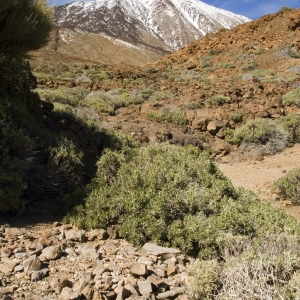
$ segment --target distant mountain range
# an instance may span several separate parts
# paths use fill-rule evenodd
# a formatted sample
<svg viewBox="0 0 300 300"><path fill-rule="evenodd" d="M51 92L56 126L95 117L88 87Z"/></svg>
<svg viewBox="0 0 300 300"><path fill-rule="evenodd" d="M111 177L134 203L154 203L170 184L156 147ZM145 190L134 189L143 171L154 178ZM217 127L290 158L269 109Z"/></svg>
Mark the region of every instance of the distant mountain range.
<svg viewBox="0 0 300 300"><path fill-rule="evenodd" d="M122 47L141 47L157 53L166 53L171 52L185 46L191 42L204 36L208 33L216 32L221 28L225 28L230 29L240 24L250 21L248 18L220 9L214 7L197 0L99 0L87 2L75 2L61 6L56 7L55 12L55 19L59 27L76 31L77 34L83 31L116 39L121 43L123 43ZM66 42L71 41L65 36L61 36ZM62 31L61 35L66 35L66 31Z"/></svg>

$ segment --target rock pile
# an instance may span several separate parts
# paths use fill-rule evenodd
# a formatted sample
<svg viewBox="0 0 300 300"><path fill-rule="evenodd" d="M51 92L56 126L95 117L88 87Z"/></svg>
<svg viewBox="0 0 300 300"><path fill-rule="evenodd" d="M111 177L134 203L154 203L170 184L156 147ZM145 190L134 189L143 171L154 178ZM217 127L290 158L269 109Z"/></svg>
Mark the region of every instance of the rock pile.
<svg viewBox="0 0 300 300"><path fill-rule="evenodd" d="M194 260L185 256L177 249L160 247L150 243L146 244L139 250L124 240L118 239L109 239L115 235L113 231L109 236L106 230L94 230L87 232L80 230L69 225L63 225L56 222L49 228L36 229L12 228L7 225L0 226L0 299L29 299L33 300L46 299L72 300L79 299L107 300L140 299L178 299L183 300L188 299L188 292L191 288L192 279L187 272L187 266Z"/></svg>

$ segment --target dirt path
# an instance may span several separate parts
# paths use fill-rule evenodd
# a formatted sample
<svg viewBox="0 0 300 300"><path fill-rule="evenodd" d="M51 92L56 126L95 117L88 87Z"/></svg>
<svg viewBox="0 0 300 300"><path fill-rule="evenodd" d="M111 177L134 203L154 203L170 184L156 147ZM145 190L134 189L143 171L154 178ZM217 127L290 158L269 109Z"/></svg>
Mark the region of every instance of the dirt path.
<svg viewBox="0 0 300 300"><path fill-rule="evenodd" d="M277 179L293 168L300 167L300 145L298 144L291 148L288 148L283 152L273 156L267 156L261 161L255 161L239 162L231 164L227 163L220 163L219 167L226 176L233 182L234 186L240 186L253 191L257 193L263 200L271 202L275 205L283 207L288 213L300 220L300 206L290 206L285 203L277 201L274 201L274 195L271 194L271 189L273 181Z"/></svg>

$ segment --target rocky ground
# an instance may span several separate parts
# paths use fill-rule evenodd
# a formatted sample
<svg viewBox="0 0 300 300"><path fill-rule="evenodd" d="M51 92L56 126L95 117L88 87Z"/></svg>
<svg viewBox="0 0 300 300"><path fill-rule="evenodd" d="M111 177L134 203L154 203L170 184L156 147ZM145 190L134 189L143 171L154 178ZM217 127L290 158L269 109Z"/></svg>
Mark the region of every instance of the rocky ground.
<svg viewBox="0 0 300 300"><path fill-rule="evenodd" d="M124 240L116 239L115 231L95 230L87 232L75 228L70 225L63 225L57 221L50 225L30 226L26 228L18 227L11 227L7 224L0 225L0 299L25 299L29 300L50 299L68 300L75 299L119 299L178 299L183 300L188 299L188 294L191 289L192 279L188 274L187 269L193 259L185 256L178 249L165 248L147 243L139 250Z"/></svg>

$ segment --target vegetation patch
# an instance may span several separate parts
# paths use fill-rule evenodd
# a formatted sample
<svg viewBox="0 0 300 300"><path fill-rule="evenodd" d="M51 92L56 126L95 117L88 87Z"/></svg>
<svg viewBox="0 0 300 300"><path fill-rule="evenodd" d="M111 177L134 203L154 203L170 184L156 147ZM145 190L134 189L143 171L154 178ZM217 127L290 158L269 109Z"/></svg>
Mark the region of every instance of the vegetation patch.
<svg viewBox="0 0 300 300"><path fill-rule="evenodd" d="M242 148L248 148L256 150L264 154L273 154L281 151L285 148L288 143L288 133L284 130L282 126L276 122L272 120L268 119L255 119L247 122L241 127L234 131L227 131L227 141L238 144Z"/></svg>
<svg viewBox="0 0 300 300"><path fill-rule="evenodd" d="M294 205L299 205L300 203L300 168L295 168L290 171L284 176L280 178L273 183L273 191L279 192L279 194L282 198L290 200Z"/></svg>
<svg viewBox="0 0 300 300"><path fill-rule="evenodd" d="M282 98L282 103L285 105L293 105L300 106L300 87L298 87L298 88L285 94Z"/></svg>
<svg viewBox="0 0 300 300"><path fill-rule="evenodd" d="M291 115L284 116L279 119L279 124L287 131L290 144L291 143L299 143L300 141L300 116L298 115L293 115L289 114Z"/></svg>
<svg viewBox="0 0 300 300"><path fill-rule="evenodd" d="M148 117L159 122L164 122L164 121L172 123L181 126L187 125L188 121L185 112L178 108L171 106L167 106L169 107L165 107L162 111L152 111L147 114L147 118Z"/></svg>
<svg viewBox="0 0 300 300"><path fill-rule="evenodd" d="M227 97L223 95L214 95L210 97L205 100L205 104L208 104L214 106L221 106L227 103L229 103L231 102L229 97Z"/></svg>

